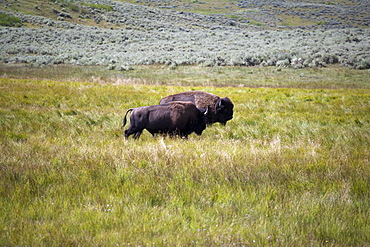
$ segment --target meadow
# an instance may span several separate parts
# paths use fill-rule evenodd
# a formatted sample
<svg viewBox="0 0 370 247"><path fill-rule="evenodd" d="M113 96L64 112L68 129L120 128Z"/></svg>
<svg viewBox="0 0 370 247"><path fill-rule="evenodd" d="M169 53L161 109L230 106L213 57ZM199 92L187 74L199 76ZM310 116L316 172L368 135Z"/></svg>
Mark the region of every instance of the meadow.
<svg viewBox="0 0 370 247"><path fill-rule="evenodd" d="M268 74L269 80L260 80L258 85L238 82L227 87L218 83L229 68L219 68L215 71L206 70L208 78L219 78L218 81L204 80L205 77L189 75L183 81L178 73L160 83L158 68L147 67L151 73L136 69L124 80L117 76L97 79L88 72L85 77L71 78L53 74L41 77L31 68L30 77L1 72L0 86L0 246L244 246L370 246L370 153L370 96L368 74L344 68L327 69L332 87L321 78L316 77L317 70L288 70L284 77L266 68L245 68L245 77ZM122 118L126 110L132 107L157 104L162 97L175 93L196 89L228 97L235 103L234 117L225 127L217 124L208 127L201 136L190 135L188 140L160 136L153 138L146 130L138 140L123 139ZM180 67L175 70L167 69L167 74L190 70L192 67ZM305 83L294 87L292 75ZM51 66L38 69L53 72ZM142 71L136 80L132 74ZM181 81L177 84L172 82L176 77ZM193 67L194 74L200 67ZM279 81L275 86L270 83Z"/></svg>

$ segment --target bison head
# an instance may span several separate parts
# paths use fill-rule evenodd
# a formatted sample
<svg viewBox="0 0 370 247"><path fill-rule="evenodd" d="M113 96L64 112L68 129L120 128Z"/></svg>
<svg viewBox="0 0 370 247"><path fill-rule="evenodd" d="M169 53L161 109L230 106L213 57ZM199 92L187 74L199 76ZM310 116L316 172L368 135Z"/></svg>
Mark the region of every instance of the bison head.
<svg viewBox="0 0 370 247"><path fill-rule="evenodd" d="M215 106L215 111L216 109L215 115L215 119L216 121L221 123L221 124L225 125L227 124L225 123L233 118L233 110L234 106L230 99L227 97L223 98L220 98L217 102Z"/></svg>
<svg viewBox="0 0 370 247"><path fill-rule="evenodd" d="M201 135L202 133L206 128L206 119L208 116L209 111L207 106L207 108L205 109L201 108L197 108L199 111L198 117L196 118L195 123L192 123L193 127L194 125L194 130L193 130L197 135Z"/></svg>

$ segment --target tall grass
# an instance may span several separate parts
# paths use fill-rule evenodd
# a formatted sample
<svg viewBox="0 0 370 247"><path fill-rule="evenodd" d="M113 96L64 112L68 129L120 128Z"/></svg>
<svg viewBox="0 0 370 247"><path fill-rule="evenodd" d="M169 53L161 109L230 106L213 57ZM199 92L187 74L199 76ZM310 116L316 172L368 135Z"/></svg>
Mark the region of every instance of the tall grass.
<svg viewBox="0 0 370 247"><path fill-rule="evenodd" d="M46 80L16 79L1 79L0 80L0 212L0 246L25 245L35 246L72 245L112 245L227 246L235 245L280 246L370 246L370 217L370 168L369 164L370 128L370 91L366 89L295 89L194 86L189 87L103 83L62 82ZM123 114L130 107L155 104L165 95L193 89L199 89L231 98L235 105L234 119L225 126L216 124L207 128L201 136L191 135L188 140L161 137L153 138L146 132L137 140L124 140L120 127Z"/></svg>

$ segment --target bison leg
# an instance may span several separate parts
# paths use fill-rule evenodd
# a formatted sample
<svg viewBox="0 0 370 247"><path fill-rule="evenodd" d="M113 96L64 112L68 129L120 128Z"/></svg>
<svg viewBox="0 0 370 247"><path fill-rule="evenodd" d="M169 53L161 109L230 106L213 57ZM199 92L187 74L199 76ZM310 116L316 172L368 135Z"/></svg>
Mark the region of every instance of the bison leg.
<svg viewBox="0 0 370 247"><path fill-rule="evenodd" d="M134 131L132 129L128 129L124 132L125 134L124 135L126 139L131 135L133 135L134 140L135 139L139 138L142 132L142 130L136 131L138 130Z"/></svg>
<svg viewBox="0 0 370 247"><path fill-rule="evenodd" d="M129 130L128 129L124 131L124 135L125 139L128 139L129 135L132 135L128 132Z"/></svg>
<svg viewBox="0 0 370 247"><path fill-rule="evenodd" d="M187 141L188 137L188 134L183 131L179 131L181 132L179 134L182 139L186 139Z"/></svg>
<svg viewBox="0 0 370 247"><path fill-rule="evenodd" d="M188 135L181 135L181 138L187 140L188 139Z"/></svg>
<svg viewBox="0 0 370 247"><path fill-rule="evenodd" d="M139 138L142 132L143 131L138 131L140 132L136 132L133 136L134 140L135 139Z"/></svg>

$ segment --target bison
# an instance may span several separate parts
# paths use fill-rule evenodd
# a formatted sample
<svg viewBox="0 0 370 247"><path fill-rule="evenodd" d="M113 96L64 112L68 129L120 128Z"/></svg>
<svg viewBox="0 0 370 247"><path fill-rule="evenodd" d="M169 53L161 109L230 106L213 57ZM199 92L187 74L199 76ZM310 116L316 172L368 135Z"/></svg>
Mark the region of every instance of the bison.
<svg viewBox="0 0 370 247"><path fill-rule="evenodd" d="M201 135L203 131L206 127L206 123L205 119L209 109L200 109L190 102L169 102L169 103L158 105L146 106L134 108L127 110L123 120L123 124L122 129L126 124L126 117L129 111L131 112L130 119L130 127L123 132L126 139L132 134L135 139L139 137L144 129L148 130L153 136L157 133L167 134L171 136L179 135L183 138L187 138L190 133L194 132L198 135Z"/></svg>
<svg viewBox="0 0 370 247"><path fill-rule="evenodd" d="M210 125L214 123L219 122L224 125L226 125L226 122L233 118L233 111L234 105L228 97L222 98L216 95L209 93L201 91L188 91L190 92L185 92L168 96L160 100L160 104L165 104L169 102L176 101L188 101L192 102L199 108L209 108L209 113L206 119L206 124Z"/></svg>

